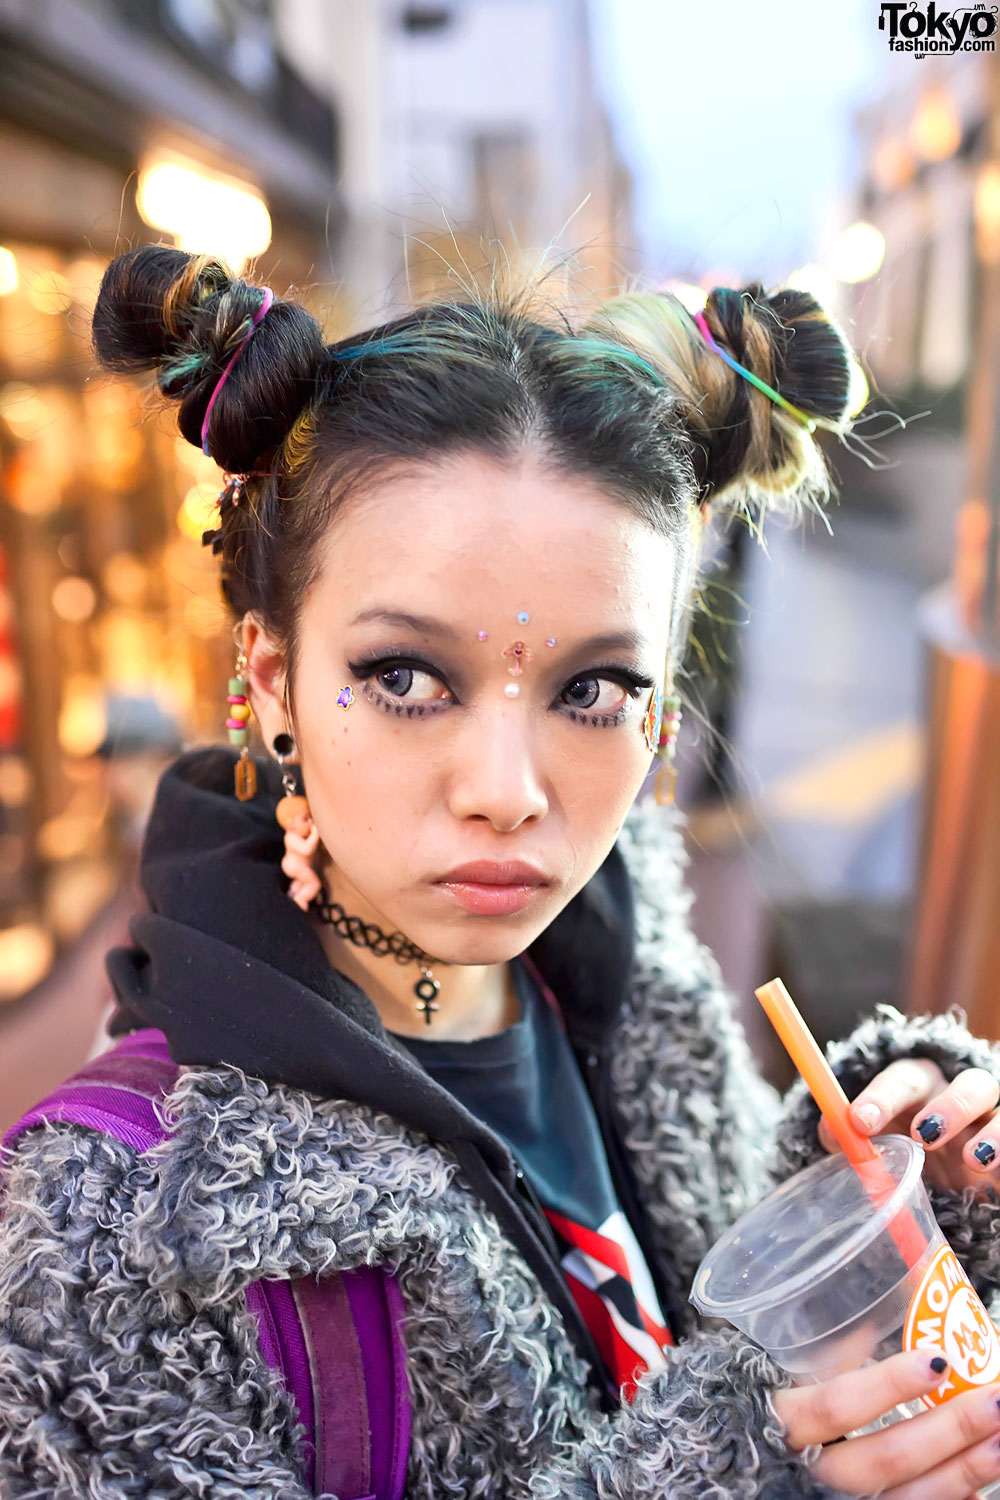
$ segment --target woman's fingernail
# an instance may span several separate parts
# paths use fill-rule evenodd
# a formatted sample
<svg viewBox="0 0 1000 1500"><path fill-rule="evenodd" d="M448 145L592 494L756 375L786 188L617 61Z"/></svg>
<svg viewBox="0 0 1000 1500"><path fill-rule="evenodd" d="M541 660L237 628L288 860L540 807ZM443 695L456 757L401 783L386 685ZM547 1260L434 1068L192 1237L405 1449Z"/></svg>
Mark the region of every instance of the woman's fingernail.
<svg viewBox="0 0 1000 1500"><path fill-rule="evenodd" d="M992 1163L996 1156L996 1148L992 1142L985 1140L979 1143L974 1149L973 1156L981 1166L986 1167Z"/></svg>
<svg viewBox="0 0 1000 1500"><path fill-rule="evenodd" d="M877 1105L870 1103L855 1105L855 1114L867 1130L874 1130L881 1121L882 1113Z"/></svg>
<svg viewBox="0 0 1000 1500"><path fill-rule="evenodd" d="M925 1144L930 1144L937 1140L944 1130L945 1122L943 1117L933 1113L918 1123L916 1127L918 1133Z"/></svg>
<svg viewBox="0 0 1000 1500"><path fill-rule="evenodd" d="M939 1375L945 1373L948 1369L948 1363L946 1359L941 1356L935 1356L930 1361L930 1367L934 1374Z"/></svg>

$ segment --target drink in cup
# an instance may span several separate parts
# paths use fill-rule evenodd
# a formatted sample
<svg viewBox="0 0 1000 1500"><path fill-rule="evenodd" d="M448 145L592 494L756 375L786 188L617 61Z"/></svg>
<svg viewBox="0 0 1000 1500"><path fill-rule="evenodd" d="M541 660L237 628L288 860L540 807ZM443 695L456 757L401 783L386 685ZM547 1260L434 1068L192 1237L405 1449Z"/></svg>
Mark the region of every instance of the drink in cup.
<svg viewBox="0 0 1000 1500"><path fill-rule="evenodd" d="M696 1272L691 1299L704 1315L732 1323L762 1347L800 1384L823 1380L906 1349L925 1348L948 1359L949 1375L934 1391L886 1415L865 1432L939 1403L973 1387L1000 1381L1000 1336L934 1218L922 1179L924 1148L907 1137L889 1134L874 1141L879 1163L868 1172L838 1152L795 1175L742 1216L711 1248ZM1000 1482L980 1491L982 1496L1000 1496Z"/></svg>

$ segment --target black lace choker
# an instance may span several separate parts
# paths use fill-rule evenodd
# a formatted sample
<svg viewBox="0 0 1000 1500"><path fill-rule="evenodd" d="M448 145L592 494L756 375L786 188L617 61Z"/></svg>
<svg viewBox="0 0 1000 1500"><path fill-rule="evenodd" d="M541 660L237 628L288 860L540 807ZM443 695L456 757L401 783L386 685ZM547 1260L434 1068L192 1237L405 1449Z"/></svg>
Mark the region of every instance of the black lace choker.
<svg viewBox="0 0 1000 1500"><path fill-rule="evenodd" d="M398 931L387 933L375 923L368 923L358 916L347 913L340 903L326 899L325 895L315 899L310 909L323 921L332 926L337 933L357 946L366 948L377 956L393 956L398 964L404 965L415 961L420 965L421 978L414 984L414 993L417 998L416 1009L422 1014L427 1025L432 1023L433 1015L440 1007L435 1003L440 990L440 982L433 977L431 965L438 962Z"/></svg>

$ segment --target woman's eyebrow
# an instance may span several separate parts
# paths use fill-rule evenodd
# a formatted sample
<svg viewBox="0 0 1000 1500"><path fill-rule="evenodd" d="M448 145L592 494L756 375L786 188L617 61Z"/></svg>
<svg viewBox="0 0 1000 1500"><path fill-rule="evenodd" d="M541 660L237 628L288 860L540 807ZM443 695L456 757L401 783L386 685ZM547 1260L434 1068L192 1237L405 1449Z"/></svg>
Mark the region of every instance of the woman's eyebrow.
<svg viewBox="0 0 1000 1500"><path fill-rule="evenodd" d="M349 624L355 625L375 620L388 625L458 641L462 638L462 633L449 623L431 617L379 606L373 606L355 615ZM594 654L608 651L623 650L641 653L648 644L639 633L631 629L594 635L572 644L575 654Z"/></svg>
<svg viewBox="0 0 1000 1500"><path fill-rule="evenodd" d="M459 632L451 625L428 616L423 616L380 606L373 606L358 613L349 623L355 625L374 620L400 628L409 629L419 633L434 634L456 640L460 639Z"/></svg>

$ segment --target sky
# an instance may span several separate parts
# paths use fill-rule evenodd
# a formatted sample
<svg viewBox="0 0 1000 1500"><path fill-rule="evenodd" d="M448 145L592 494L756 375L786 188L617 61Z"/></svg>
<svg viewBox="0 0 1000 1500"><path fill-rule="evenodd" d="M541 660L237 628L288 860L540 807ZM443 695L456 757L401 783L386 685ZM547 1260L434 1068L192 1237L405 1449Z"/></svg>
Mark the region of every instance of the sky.
<svg viewBox="0 0 1000 1500"><path fill-rule="evenodd" d="M640 269L661 276L725 268L739 277L773 279L823 255L824 244L840 226L858 152L850 121L853 111L881 89L890 56L879 31L877 0L719 0L590 0L597 64L625 157L635 176L635 226L643 254Z"/></svg>

